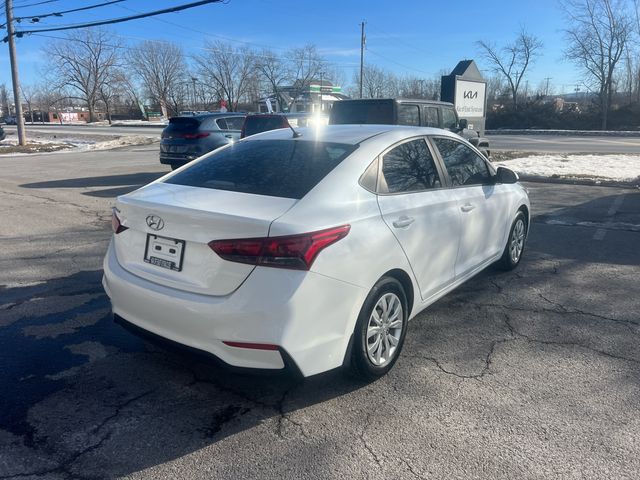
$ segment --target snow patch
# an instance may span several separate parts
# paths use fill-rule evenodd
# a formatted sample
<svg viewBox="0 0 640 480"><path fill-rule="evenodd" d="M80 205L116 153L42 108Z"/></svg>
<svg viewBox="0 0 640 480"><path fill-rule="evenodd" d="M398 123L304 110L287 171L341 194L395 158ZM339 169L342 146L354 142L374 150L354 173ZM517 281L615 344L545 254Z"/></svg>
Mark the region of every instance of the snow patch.
<svg viewBox="0 0 640 480"><path fill-rule="evenodd" d="M523 176L531 176L555 178L580 179L599 181L636 182L640 181L640 155L582 155L546 154L544 155L533 155L492 163L496 166L503 166L511 169Z"/></svg>

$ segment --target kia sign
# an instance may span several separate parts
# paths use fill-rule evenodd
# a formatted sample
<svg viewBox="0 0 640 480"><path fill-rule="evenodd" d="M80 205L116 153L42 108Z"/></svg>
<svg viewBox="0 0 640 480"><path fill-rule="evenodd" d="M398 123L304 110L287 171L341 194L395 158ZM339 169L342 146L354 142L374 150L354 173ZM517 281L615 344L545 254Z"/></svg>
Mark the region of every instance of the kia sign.
<svg viewBox="0 0 640 480"><path fill-rule="evenodd" d="M455 107L459 117L464 118L475 118L484 117L485 113L485 100L486 84L483 82L478 82L456 79L455 90Z"/></svg>

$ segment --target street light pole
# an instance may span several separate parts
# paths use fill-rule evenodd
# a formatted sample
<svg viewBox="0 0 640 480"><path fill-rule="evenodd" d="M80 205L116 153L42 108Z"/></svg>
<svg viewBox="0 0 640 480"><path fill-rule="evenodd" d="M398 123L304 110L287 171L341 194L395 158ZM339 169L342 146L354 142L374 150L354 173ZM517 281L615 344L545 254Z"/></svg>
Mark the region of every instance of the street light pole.
<svg viewBox="0 0 640 480"><path fill-rule="evenodd" d="M364 51L366 39L364 30L365 26L364 20L361 24L361 41L360 64L360 71L359 94L359 98L362 99L363 97L363 85L364 63Z"/></svg>
<svg viewBox="0 0 640 480"><path fill-rule="evenodd" d="M12 75L12 85L14 96L16 120L17 126L19 145L26 146L26 136L24 120L20 98L20 88L18 72L17 55L15 48L15 43L13 21L12 0L5 0L5 5L6 21L11 71Z"/></svg>

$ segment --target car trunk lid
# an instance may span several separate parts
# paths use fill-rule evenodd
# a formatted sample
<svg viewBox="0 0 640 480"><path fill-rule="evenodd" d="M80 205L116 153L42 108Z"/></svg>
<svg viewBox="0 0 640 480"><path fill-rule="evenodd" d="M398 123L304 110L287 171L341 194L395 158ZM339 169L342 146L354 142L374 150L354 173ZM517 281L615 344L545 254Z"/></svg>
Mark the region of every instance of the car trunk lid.
<svg viewBox="0 0 640 480"><path fill-rule="evenodd" d="M122 223L127 229L115 236L115 248L119 263L127 270L134 274L158 284L195 293L218 296L230 294L242 284L254 267L249 265L225 261L214 253L207 244L213 240L240 238L263 237L268 235L271 223L294 205L297 200L291 199L162 183L154 183L131 194L119 198L116 206L118 215Z"/></svg>

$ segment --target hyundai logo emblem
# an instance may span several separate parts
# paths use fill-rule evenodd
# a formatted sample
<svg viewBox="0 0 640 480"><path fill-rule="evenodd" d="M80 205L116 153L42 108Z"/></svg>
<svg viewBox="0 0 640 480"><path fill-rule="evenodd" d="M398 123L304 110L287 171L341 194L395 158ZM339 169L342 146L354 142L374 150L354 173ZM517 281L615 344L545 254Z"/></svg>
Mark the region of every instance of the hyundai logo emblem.
<svg viewBox="0 0 640 480"><path fill-rule="evenodd" d="M156 215L150 215L146 217L146 222L149 228L150 228L156 231L161 230L164 226L164 220L160 217Z"/></svg>

